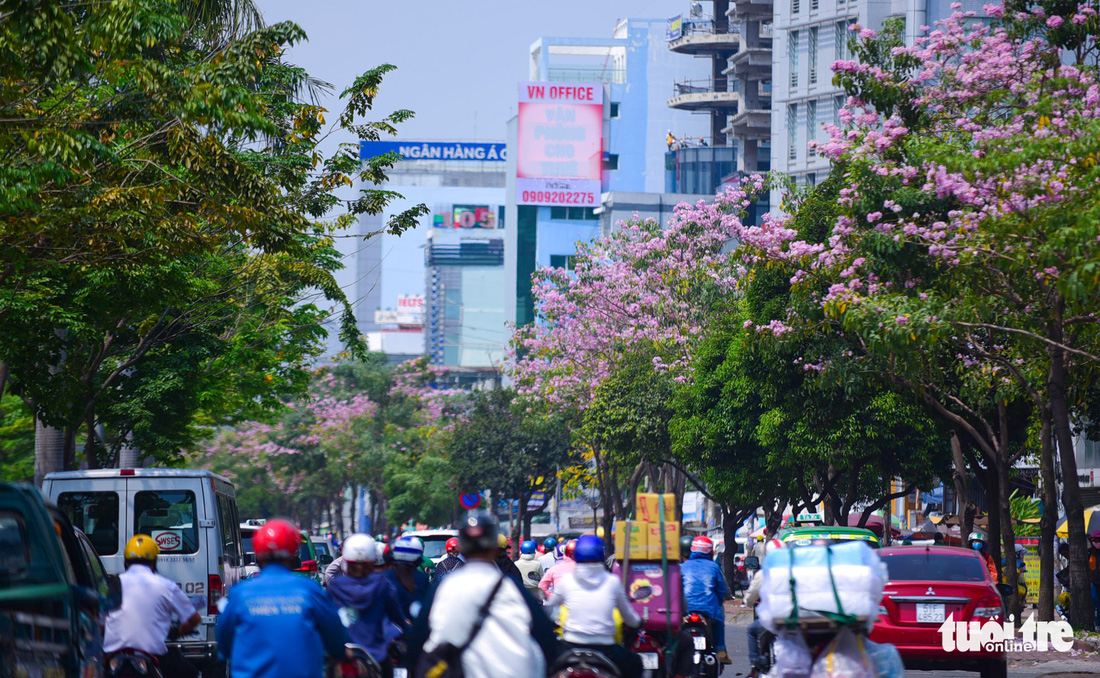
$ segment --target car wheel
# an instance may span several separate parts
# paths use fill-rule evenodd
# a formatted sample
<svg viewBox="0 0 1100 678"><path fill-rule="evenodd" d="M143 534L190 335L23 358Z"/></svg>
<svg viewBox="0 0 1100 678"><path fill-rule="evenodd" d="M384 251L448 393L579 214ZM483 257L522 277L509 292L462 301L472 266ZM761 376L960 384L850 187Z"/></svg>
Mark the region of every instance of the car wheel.
<svg viewBox="0 0 1100 678"><path fill-rule="evenodd" d="M981 678L1007 678L1007 660L1003 659L994 659L988 660L981 670Z"/></svg>

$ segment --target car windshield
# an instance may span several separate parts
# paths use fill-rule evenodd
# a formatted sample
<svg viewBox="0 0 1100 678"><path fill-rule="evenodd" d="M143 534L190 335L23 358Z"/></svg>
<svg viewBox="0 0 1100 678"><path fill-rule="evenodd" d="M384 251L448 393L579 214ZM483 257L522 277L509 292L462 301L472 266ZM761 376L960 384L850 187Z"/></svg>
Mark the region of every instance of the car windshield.
<svg viewBox="0 0 1100 678"><path fill-rule="evenodd" d="M331 555L330 550L330 545L326 542L313 542L313 545L317 552L318 556L325 555Z"/></svg>
<svg viewBox="0 0 1100 678"><path fill-rule="evenodd" d="M833 545L855 541L863 541L873 548L877 548L878 544L873 541L856 537L838 536L801 536L785 540L785 543L792 546L806 546L813 545L818 546Z"/></svg>
<svg viewBox="0 0 1100 678"><path fill-rule="evenodd" d="M163 554L192 554L198 552L199 542L199 535L196 517L196 500L193 492L182 490L166 490L162 491L138 491L134 499L134 533L151 535Z"/></svg>
<svg viewBox="0 0 1100 678"><path fill-rule="evenodd" d="M315 560L309 541L304 541L300 544L298 556L301 561Z"/></svg>
<svg viewBox="0 0 1100 678"><path fill-rule="evenodd" d="M424 555L429 558L435 559L444 555L446 542L449 537L440 535L441 536L421 537L424 544Z"/></svg>
<svg viewBox="0 0 1100 678"><path fill-rule="evenodd" d="M242 535L242 547L243 553L254 553L253 545L251 536L246 536L248 537Z"/></svg>
<svg viewBox="0 0 1100 678"><path fill-rule="evenodd" d="M987 574L983 563L976 558L964 556L938 554L919 550L912 553L897 553L883 556L882 561L886 564L889 581L935 581L980 582L986 580Z"/></svg>

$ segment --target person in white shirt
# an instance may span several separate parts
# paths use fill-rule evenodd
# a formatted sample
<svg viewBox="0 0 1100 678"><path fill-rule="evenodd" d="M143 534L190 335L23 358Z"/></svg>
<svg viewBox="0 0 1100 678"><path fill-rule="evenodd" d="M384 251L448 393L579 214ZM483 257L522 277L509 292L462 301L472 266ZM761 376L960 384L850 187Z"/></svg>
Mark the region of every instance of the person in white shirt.
<svg viewBox="0 0 1100 678"><path fill-rule="evenodd" d="M558 563L561 556L558 552L559 545L556 539L552 537L548 537L544 542L544 554L538 559L544 573Z"/></svg>
<svg viewBox="0 0 1100 678"><path fill-rule="evenodd" d="M122 595L122 606L108 614L104 637L104 652L108 655L124 649L140 650L157 658L162 675L166 678L192 678L197 675L197 669L177 653L170 653L166 644L174 615L179 619L179 636L189 635L201 622L201 617L189 599L174 582L156 573L156 562L160 550L150 535L137 534L130 539L124 551L125 571L120 576Z"/></svg>
<svg viewBox="0 0 1100 678"><path fill-rule="evenodd" d="M623 678L640 676L643 668L640 657L622 645L616 644L616 624L613 612L617 609L626 627L637 628L642 625L642 619L633 608L626 596L621 580L607 571L603 564L604 542L596 535L585 535L579 538L573 552L575 567L557 582L546 605L550 610L560 605L567 610L562 637L569 646L597 651L617 666Z"/></svg>
<svg viewBox="0 0 1100 678"><path fill-rule="evenodd" d="M489 513L469 517L459 529L459 549L466 559L466 564L443 577L429 592L422 611L415 620L408 642L410 664L428 673L444 657L459 662L466 678L544 678L548 659L557 657L558 645L552 625L538 604L522 587L500 570L494 562L498 552L498 534L496 520ZM483 609L487 611L480 626L478 620Z"/></svg>

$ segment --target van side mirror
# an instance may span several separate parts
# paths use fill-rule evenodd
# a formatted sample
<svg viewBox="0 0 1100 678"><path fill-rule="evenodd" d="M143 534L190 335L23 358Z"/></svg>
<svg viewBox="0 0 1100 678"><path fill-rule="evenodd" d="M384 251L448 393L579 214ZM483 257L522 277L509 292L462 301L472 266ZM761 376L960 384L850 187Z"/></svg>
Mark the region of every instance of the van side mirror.
<svg viewBox="0 0 1100 678"><path fill-rule="evenodd" d="M760 562L758 557L754 556L746 556L743 561L745 568L753 570L760 569Z"/></svg>

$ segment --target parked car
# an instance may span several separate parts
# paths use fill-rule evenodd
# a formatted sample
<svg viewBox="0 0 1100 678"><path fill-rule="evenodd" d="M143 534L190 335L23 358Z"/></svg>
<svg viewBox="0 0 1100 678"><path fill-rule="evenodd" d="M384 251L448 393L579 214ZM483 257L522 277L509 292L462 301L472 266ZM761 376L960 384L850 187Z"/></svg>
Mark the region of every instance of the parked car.
<svg viewBox="0 0 1100 678"><path fill-rule="evenodd" d="M43 490L76 526L85 532L108 572L118 574L124 569L123 546L135 534L148 534L157 542L161 552L158 561L158 572L177 583L188 597L205 597L207 603L200 626L189 636L170 643L179 647L183 655L198 666L205 676L220 675L224 670L224 663L218 660L214 632L218 611L217 602L244 573L234 485L226 478L205 470L163 469L101 469L48 474L44 481Z"/></svg>
<svg viewBox="0 0 1100 678"><path fill-rule="evenodd" d="M259 572L259 567L255 559L255 555L252 538L256 531L264 524L265 520L261 519L257 520L251 519L239 524L239 528L241 536L242 560L244 566L242 574L242 578L250 578Z"/></svg>
<svg viewBox="0 0 1100 678"><path fill-rule="evenodd" d="M878 553L889 571L879 615L870 637L874 642L895 644L907 668L923 670L963 670L980 671L983 678L1005 678L1007 670L1005 654L1001 651L989 651L984 648L965 652L945 650L939 628L949 616L956 622L975 622L982 624L990 620L1001 620L1002 600L979 554L969 549L944 546L901 546L883 548Z"/></svg>
<svg viewBox="0 0 1100 678"><path fill-rule="evenodd" d="M318 583L323 583L323 568L320 567L318 554L314 543L312 542L311 537L306 531L301 531L302 539L298 552L299 566L294 571L312 579Z"/></svg>
<svg viewBox="0 0 1100 678"><path fill-rule="evenodd" d="M880 545L878 537L870 530L854 527L832 526L800 526L781 530L775 537L786 546L804 546L814 544L833 544L851 541L863 541L876 550Z"/></svg>
<svg viewBox="0 0 1100 678"><path fill-rule="evenodd" d="M30 486L0 483L0 666L13 675L61 675L73 677L101 676L104 670L102 644L105 614L121 605L121 587L117 577L107 574L86 537L69 522L63 513L47 505L39 491Z"/></svg>
<svg viewBox="0 0 1100 678"><path fill-rule="evenodd" d="M445 547L446 541L450 538L459 536L457 530L451 529L436 529L432 530L421 530L405 532L402 536L414 536L420 538L424 544L424 555L437 564L446 556Z"/></svg>

